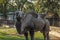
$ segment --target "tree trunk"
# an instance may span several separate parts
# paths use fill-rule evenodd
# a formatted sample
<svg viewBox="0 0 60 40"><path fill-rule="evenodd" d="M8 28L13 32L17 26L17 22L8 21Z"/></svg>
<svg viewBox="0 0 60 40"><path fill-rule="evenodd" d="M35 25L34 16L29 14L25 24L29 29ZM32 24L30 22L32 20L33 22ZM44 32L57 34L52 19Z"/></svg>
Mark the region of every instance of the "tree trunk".
<svg viewBox="0 0 60 40"><path fill-rule="evenodd" d="M3 14L5 21L7 18L7 7L8 1L6 1L8 0L4 1L3 6Z"/></svg>

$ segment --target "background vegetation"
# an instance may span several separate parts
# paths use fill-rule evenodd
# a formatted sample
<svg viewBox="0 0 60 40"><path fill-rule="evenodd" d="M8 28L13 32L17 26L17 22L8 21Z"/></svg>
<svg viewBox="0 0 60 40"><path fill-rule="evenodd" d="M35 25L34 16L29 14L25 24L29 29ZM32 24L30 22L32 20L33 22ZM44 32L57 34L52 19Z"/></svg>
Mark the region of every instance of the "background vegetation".
<svg viewBox="0 0 60 40"><path fill-rule="evenodd" d="M40 13L44 11L44 10L48 10L47 11L52 13L56 13L60 14L60 0L0 0L0 13L4 14L4 17L7 18L8 11L9 12L13 12L17 10L22 10L20 11L27 12L29 10L34 10L38 13Z"/></svg>

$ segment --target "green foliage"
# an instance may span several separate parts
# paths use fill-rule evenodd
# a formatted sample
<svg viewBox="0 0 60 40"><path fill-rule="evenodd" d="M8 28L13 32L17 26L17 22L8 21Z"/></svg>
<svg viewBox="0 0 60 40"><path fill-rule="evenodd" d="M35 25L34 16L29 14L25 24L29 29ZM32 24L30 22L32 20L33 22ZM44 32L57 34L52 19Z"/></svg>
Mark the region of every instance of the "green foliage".
<svg viewBox="0 0 60 40"><path fill-rule="evenodd" d="M3 3L3 0L0 0L0 4Z"/></svg>
<svg viewBox="0 0 60 40"><path fill-rule="evenodd" d="M45 8L48 8L48 11L53 13L57 12L60 6L59 7L60 4L58 4L59 0L56 0L52 1L54 0L50 1L52 0L47 0L44 5Z"/></svg>
<svg viewBox="0 0 60 40"><path fill-rule="evenodd" d="M15 2L10 2L10 0L0 0L0 13L3 13L5 18L6 16L7 18L6 14L7 12L12 11L20 10L21 8L21 11L27 12L29 10L34 10L38 13L45 11L46 8L47 10L48 11L53 13L57 12L59 14L60 13L59 9L60 11L60 6L59 2L60 2L59 0L31 0L31 2L30 2L26 0L15 0ZM14 5L15 3L15 7ZM32 3L32 1L33 1L33 2ZM34 2L35 2L35 3L34 4ZM4 5L4 6L3 7L3 5Z"/></svg>

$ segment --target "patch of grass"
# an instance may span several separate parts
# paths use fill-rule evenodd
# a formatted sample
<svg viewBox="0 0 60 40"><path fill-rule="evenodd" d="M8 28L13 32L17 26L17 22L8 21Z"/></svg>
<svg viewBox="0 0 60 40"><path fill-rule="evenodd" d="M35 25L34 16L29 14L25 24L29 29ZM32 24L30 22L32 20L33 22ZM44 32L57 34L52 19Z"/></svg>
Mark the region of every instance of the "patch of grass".
<svg viewBox="0 0 60 40"><path fill-rule="evenodd" d="M17 35L16 29L14 28L9 28L7 29L0 29L0 40L25 40L25 37L24 37ZM41 33L37 32L35 34L35 38L34 36L35 40L43 40L43 35ZM30 35L29 38L30 40Z"/></svg>

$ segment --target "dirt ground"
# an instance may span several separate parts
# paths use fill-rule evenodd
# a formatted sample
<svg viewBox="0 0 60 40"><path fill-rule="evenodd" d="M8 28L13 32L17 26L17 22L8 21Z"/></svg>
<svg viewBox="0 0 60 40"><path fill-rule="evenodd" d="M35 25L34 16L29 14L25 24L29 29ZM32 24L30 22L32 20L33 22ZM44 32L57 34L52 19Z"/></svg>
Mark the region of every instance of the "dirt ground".
<svg viewBox="0 0 60 40"><path fill-rule="evenodd" d="M60 40L60 27L58 27L50 26L50 30L49 34L50 36L50 40Z"/></svg>

